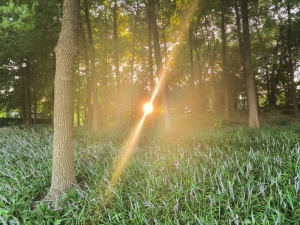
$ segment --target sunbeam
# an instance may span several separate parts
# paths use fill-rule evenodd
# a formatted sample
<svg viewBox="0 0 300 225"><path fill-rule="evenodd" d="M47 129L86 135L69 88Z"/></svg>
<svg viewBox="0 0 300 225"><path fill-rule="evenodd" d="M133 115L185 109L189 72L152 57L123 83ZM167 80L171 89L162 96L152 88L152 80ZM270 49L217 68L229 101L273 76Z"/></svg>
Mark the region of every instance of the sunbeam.
<svg viewBox="0 0 300 225"><path fill-rule="evenodd" d="M125 146L123 150L124 151L119 152L121 153L121 156L117 164L117 166L113 174L112 175L111 182L112 186L116 184L124 169L128 160L129 160L133 152L135 144L136 144L138 139L141 132L142 127L144 123L147 114L146 111L140 121L134 129L128 139L128 143Z"/></svg>
<svg viewBox="0 0 300 225"><path fill-rule="evenodd" d="M110 188L106 190L105 194L104 205L106 204L110 194L112 194L112 189L117 183L125 168L128 161L134 152L134 148L139 138L144 122L146 118L149 113L147 110L144 110L144 113L141 119L137 125L133 130L128 139L127 138L127 143L120 153L118 157L119 159L116 164L115 170L112 174L110 181ZM176 43L180 43L182 40L184 35L188 28L188 24L191 20L197 8L198 0L193 0L190 4L187 10L184 18L180 25L177 37L176 39ZM170 65L170 60L166 62L165 66L161 72L162 73L158 75L159 81L156 86L153 92L150 100L148 104L152 105L159 92L164 85L168 77L168 73ZM177 48L173 48L170 54L171 60L177 53Z"/></svg>

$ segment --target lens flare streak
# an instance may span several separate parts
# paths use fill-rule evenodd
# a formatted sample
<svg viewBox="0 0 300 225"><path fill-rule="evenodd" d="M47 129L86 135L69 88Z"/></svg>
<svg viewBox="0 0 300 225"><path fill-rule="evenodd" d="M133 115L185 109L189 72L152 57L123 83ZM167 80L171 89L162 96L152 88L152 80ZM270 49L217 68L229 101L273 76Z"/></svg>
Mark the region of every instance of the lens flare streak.
<svg viewBox="0 0 300 225"><path fill-rule="evenodd" d="M128 140L129 140L128 144L126 144L122 152L121 150L120 156L121 156L117 164L117 166L112 176L111 183L114 186L116 184L124 169L128 160L129 160L131 155L133 154L134 148L136 144L138 139L141 132L140 132L144 123L145 119L147 115L145 112L144 114L140 121L133 131Z"/></svg>
<svg viewBox="0 0 300 225"><path fill-rule="evenodd" d="M147 114L145 111L141 119L130 135L127 143L119 155L119 160L117 161L115 169L109 182L110 184L110 188L106 190L104 198L104 207L112 193L111 187L112 189L118 183L119 179L124 171L125 168L128 161L134 152L134 148L138 140L145 120L147 116ZM187 31L188 25L197 9L198 0L192 0L188 8L184 18L180 26L176 40L176 44L181 42L186 31ZM171 63L169 59L166 63L160 74L158 76L159 80L152 94L149 104L153 104L154 101L161 88L163 87L168 77L168 72ZM178 47L175 47L171 52L171 59L176 56Z"/></svg>

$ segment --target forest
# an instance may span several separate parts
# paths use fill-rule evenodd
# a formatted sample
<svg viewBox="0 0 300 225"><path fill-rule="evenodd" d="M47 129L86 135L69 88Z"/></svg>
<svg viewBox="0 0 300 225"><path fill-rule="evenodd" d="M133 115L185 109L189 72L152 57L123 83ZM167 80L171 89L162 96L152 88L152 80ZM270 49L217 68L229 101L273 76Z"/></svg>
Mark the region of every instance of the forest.
<svg viewBox="0 0 300 225"><path fill-rule="evenodd" d="M300 220L300 117L299 113L300 83L300 9L298 0L97 0L8 0L0 2L0 223L5 224L184 224L298 224Z"/></svg>
<svg viewBox="0 0 300 225"><path fill-rule="evenodd" d="M133 121L140 116L143 103L150 99L155 87L164 73L166 78L161 86L155 99L155 111L157 115L183 113L197 113L208 110L216 110L223 114L225 119L230 118L231 112L240 109L249 109L249 126L258 128L257 115L258 108L284 107L290 109L291 113L298 117L299 87L300 18L299 5L297 0L223 1L219 0L209 1L195 1L193 7L188 0L132 1L81 1L80 10L80 28L78 54L76 59L73 89L74 95L74 124L79 125L89 125L97 129L108 124L116 123L120 126L128 121ZM0 58L1 112L2 117L22 117L25 124L34 123L34 118L51 118L53 114L55 62L54 49L57 43L62 19L62 1L31 1L6 1L1 7L0 40L1 50Z"/></svg>

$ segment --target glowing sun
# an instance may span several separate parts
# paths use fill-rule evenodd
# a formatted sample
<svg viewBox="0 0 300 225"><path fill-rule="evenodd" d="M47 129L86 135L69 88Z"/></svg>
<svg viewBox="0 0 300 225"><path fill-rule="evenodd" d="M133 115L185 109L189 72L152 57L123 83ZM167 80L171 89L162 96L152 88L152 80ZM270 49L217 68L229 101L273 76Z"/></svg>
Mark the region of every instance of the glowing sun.
<svg viewBox="0 0 300 225"><path fill-rule="evenodd" d="M145 114L149 114L153 112L153 106L151 102L148 102L143 105L143 110Z"/></svg>

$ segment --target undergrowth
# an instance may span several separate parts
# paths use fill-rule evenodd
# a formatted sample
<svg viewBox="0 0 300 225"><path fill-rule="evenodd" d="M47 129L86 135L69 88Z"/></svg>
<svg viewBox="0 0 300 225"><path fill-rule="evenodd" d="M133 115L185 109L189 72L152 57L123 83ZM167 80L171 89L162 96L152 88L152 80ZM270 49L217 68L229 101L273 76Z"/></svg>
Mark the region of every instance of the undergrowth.
<svg viewBox="0 0 300 225"><path fill-rule="evenodd" d="M143 133L125 170L116 185L112 185L110 179L116 163L130 130L116 132L112 130L96 133L80 128L74 132L74 145L76 172L80 188L72 191L63 197L58 210L53 210L46 204L38 201L38 197L47 193L51 178L51 154L53 129L49 127L13 127L0 129L0 224L152 224L297 224L300 219L300 126L267 127L257 130L237 126L194 131L183 133L175 132L166 134L160 131L147 130Z"/></svg>

